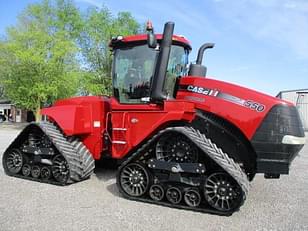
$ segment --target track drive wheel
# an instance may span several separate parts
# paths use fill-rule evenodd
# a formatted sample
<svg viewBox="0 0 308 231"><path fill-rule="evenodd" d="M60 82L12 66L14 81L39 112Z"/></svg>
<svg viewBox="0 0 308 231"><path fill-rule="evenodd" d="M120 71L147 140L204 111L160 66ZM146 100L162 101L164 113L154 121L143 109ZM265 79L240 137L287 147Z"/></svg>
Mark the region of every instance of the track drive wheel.
<svg viewBox="0 0 308 231"><path fill-rule="evenodd" d="M120 171L119 175L119 179L120 186L124 192L130 196L137 197L144 195L147 191L149 187L150 183L150 179L149 175L147 171L144 166L138 163L130 163L122 168Z"/></svg>
<svg viewBox="0 0 308 231"><path fill-rule="evenodd" d="M56 181L57 181L64 184L65 183L68 181L70 174L70 172L69 167L67 162L63 156L59 154L54 157L52 163L53 161L52 168L52 174Z"/></svg>
<svg viewBox="0 0 308 231"><path fill-rule="evenodd" d="M206 200L210 206L218 210L227 212L236 210L242 204L243 200L243 193L240 187L237 182L226 173L218 172L220 173L215 173L211 175L206 179L204 189L204 195Z"/></svg>
<svg viewBox="0 0 308 231"><path fill-rule="evenodd" d="M185 136L181 134L176 133L170 133L166 135L163 135L158 141L156 147L156 155L157 159L162 160L169 162L192 163L197 162L198 158L198 150L196 146Z"/></svg>
<svg viewBox="0 0 308 231"><path fill-rule="evenodd" d="M20 172L22 168L24 162L22 153L21 152L19 149L11 149L6 152L3 157L3 165L5 170L10 174L16 174Z"/></svg>

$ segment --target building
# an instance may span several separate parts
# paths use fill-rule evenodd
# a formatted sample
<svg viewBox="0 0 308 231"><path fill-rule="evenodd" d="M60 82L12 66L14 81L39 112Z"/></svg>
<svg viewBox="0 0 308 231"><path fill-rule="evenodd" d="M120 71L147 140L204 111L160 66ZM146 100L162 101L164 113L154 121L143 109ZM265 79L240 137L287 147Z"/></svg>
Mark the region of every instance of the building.
<svg viewBox="0 0 308 231"><path fill-rule="evenodd" d="M27 111L22 109L17 108L14 104L12 104L10 100L3 99L1 100L0 101L0 114L1 114L5 116L7 121L10 119L12 122L27 122L31 121L29 120L31 116L31 113L33 118L33 113Z"/></svg>
<svg viewBox="0 0 308 231"><path fill-rule="evenodd" d="M308 131L308 89L299 89L295 90L291 90L283 91L279 92L277 96L275 96L284 100L289 101L295 104L298 109L299 112L302 120L305 131Z"/></svg>

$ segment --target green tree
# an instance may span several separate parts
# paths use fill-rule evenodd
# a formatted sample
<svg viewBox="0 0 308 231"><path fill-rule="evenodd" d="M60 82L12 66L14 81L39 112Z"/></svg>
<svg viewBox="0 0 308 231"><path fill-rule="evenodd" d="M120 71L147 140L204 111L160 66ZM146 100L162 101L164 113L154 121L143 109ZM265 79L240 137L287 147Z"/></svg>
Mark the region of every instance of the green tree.
<svg viewBox="0 0 308 231"><path fill-rule="evenodd" d="M123 35L121 36L136 34L140 31L140 25L129 12L120 12L115 18L105 6L100 9L94 8L89 8L84 17L84 27L79 42L81 48L83 60L83 66L84 74L81 80L81 86L83 86L82 92L85 94L102 95L110 95L111 91L111 76L112 56L109 45L110 40L112 36Z"/></svg>
<svg viewBox="0 0 308 231"><path fill-rule="evenodd" d="M12 100L18 106L30 110L36 111L37 119L39 119L39 111L42 104L73 95L76 91L77 87L77 78L79 71L76 55L78 51L76 40L82 27L82 22L79 11L75 7L70 0L64 0L50 1L46 0L41 3L31 5L19 16L17 25L8 29L6 39L0 43L0 74L1 84L5 89L6 96Z"/></svg>
<svg viewBox="0 0 308 231"><path fill-rule="evenodd" d="M139 30L140 26L129 12L120 12L117 16L113 16L107 8L89 8L83 16L71 0L43 0L42 2L29 5L18 18L17 25L9 28L4 39L0 40L0 86L4 88L5 95L19 107L35 111L39 120L39 110L44 103L51 103L60 98L70 97L75 94L89 94L98 95L105 94L109 95L111 91L111 52L108 45L112 36L121 35L136 34Z"/></svg>

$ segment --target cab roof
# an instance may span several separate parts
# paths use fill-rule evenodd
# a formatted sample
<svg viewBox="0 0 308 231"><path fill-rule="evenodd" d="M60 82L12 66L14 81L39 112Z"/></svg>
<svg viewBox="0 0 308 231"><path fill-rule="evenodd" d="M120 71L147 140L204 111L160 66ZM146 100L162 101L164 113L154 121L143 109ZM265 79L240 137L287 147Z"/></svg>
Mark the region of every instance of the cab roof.
<svg viewBox="0 0 308 231"><path fill-rule="evenodd" d="M147 34L137 34L139 35L122 36L118 36L112 39L109 45L109 46L113 48L118 47L122 47L128 44L137 45L142 44L146 44L147 40ZM172 43L175 45L179 45L184 47L190 50L192 49L190 43L184 36L174 35L173 34ZM155 34L156 38L158 41L159 43L162 39L162 34Z"/></svg>

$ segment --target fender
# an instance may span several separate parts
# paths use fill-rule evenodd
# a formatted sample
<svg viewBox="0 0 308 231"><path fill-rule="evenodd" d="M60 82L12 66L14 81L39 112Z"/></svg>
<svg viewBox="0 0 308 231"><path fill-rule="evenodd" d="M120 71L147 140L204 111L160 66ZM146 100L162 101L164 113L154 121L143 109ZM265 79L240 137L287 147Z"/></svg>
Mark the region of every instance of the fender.
<svg viewBox="0 0 308 231"><path fill-rule="evenodd" d="M65 135L70 136L75 135L86 134L91 132L90 120L89 115L91 115L84 112L89 111L89 107L85 106L75 105L60 105L58 106L53 106L49 108L45 108L41 110L41 114L47 116L57 123L60 128L61 128ZM85 122L83 121L89 121L87 122L83 123Z"/></svg>
<svg viewBox="0 0 308 231"><path fill-rule="evenodd" d="M102 133L105 129L106 125L106 118L107 114L110 110L109 98L105 97L89 96L84 97L78 97L67 99L57 101L52 107L42 109L41 112L42 115L48 116L49 120L56 122L66 136L71 136L75 135L79 137L92 154L95 159L99 159L103 148L102 137Z"/></svg>

